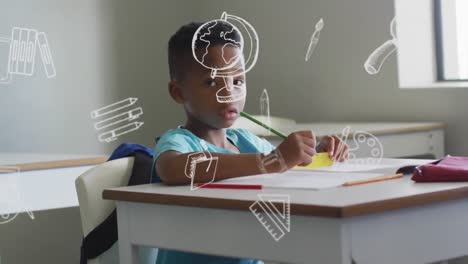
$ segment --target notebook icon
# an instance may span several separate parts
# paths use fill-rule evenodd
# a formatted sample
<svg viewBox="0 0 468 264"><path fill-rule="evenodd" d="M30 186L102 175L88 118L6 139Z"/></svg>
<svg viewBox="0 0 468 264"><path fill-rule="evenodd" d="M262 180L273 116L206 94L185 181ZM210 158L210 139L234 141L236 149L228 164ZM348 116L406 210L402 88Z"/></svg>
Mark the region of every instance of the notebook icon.
<svg viewBox="0 0 468 264"><path fill-rule="evenodd" d="M218 161L218 157L214 157L208 152L197 152L193 153L190 153L187 157L185 168L185 176L191 179L191 189L192 191L200 188L214 181L215 179ZM202 176L208 175L209 181L199 185L195 185L195 181L197 176Z"/></svg>

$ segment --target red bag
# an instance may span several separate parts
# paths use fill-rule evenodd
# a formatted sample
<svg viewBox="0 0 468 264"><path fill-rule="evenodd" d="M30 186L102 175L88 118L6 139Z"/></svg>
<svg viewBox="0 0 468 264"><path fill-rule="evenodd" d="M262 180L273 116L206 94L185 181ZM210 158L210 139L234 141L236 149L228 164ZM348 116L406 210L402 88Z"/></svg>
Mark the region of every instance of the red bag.
<svg viewBox="0 0 468 264"><path fill-rule="evenodd" d="M417 182L447 182L464 181L468 181L468 157L447 156L447 157L431 163L418 166L414 169L412 179Z"/></svg>

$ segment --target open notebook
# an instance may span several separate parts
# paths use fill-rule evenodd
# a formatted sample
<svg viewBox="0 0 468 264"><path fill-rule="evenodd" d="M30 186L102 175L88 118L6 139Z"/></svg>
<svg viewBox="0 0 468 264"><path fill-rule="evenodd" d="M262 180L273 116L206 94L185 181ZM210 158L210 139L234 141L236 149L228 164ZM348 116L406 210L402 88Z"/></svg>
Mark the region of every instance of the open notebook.
<svg viewBox="0 0 468 264"><path fill-rule="evenodd" d="M261 185L265 188L275 188L298 189L312 189L316 190L341 186L345 183L352 181L363 180L384 175L380 173L370 173L360 172L356 173L344 172L317 171L313 170L290 170L281 174L276 174L258 175L238 178L220 181L219 183L228 184L248 184Z"/></svg>

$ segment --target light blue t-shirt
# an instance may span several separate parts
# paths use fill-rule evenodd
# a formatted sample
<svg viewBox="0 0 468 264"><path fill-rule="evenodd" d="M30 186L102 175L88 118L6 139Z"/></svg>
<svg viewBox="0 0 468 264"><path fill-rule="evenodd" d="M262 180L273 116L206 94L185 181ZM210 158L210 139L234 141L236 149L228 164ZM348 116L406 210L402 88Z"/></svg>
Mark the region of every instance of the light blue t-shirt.
<svg viewBox="0 0 468 264"><path fill-rule="evenodd" d="M179 127L168 131L161 136L155 145L153 159L153 164L162 153L170 150L185 153L205 151L220 153L225 153L236 154L236 152L218 147L198 137L187 129ZM192 264L260 264L264 262L251 259L242 259L226 257L222 257L200 254L190 253L172 250L159 249L157 261L157 264L189 263ZM239 149L241 153L264 153L271 152L275 147L267 141L256 136L247 130L238 128L239 129L226 129L226 138ZM155 180L157 176L154 169L152 179Z"/></svg>
<svg viewBox="0 0 468 264"><path fill-rule="evenodd" d="M216 153L221 153L238 154L236 152L218 147L198 137L187 129L179 127L180 128L169 130L160 137L155 146L153 157L153 164L162 153L172 150L182 153L205 151ZM267 153L272 151L275 147L266 140L258 137L247 130L241 128L229 129L226 129L226 138L239 149L241 153ZM157 176L153 168L153 173L152 178L154 182Z"/></svg>

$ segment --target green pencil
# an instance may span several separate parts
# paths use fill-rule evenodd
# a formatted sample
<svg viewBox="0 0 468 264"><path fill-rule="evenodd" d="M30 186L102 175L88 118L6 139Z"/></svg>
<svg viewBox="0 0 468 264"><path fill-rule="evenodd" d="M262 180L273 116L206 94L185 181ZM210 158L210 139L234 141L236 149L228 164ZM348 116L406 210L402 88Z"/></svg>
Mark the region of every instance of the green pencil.
<svg viewBox="0 0 468 264"><path fill-rule="evenodd" d="M256 119L250 115L244 112L240 112L240 115L244 117L266 129L270 131L276 135L283 139L285 139L288 137L286 136L280 132L274 129L267 125Z"/></svg>

